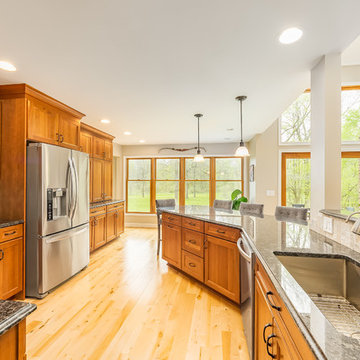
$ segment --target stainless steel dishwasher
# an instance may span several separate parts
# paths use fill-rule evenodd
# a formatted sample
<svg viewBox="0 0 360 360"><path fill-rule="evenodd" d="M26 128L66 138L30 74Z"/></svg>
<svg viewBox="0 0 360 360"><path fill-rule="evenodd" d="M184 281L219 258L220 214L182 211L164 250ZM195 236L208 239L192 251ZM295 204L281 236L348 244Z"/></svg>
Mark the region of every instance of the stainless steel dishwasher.
<svg viewBox="0 0 360 360"><path fill-rule="evenodd" d="M237 244L240 254L240 307L242 316L244 331L247 342L250 360L254 360L254 313L255 291L255 255L244 233L242 233L242 237L238 239Z"/></svg>

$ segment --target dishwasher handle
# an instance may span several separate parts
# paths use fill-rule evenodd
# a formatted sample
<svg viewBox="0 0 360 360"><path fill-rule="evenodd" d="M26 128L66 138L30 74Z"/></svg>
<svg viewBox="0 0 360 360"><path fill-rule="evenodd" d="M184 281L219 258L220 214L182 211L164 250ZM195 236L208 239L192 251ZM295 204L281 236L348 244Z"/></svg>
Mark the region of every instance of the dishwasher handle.
<svg viewBox="0 0 360 360"><path fill-rule="evenodd" d="M243 242L242 238L239 238L237 242L237 246L241 256L249 263L251 262L251 258L249 254L246 253L242 246Z"/></svg>

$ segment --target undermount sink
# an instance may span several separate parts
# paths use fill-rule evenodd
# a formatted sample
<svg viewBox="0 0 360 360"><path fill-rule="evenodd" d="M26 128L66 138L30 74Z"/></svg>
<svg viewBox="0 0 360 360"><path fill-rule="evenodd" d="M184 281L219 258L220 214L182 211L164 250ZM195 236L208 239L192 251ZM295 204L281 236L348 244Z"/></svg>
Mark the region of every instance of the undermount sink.
<svg viewBox="0 0 360 360"><path fill-rule="evenodd" d="M341 332L348 336L360 338L360 266L345 258L339 257L324 257L285 255L276 252L275 254L280 261L296 281L309 296L315 304L328 320Z"/></svg>

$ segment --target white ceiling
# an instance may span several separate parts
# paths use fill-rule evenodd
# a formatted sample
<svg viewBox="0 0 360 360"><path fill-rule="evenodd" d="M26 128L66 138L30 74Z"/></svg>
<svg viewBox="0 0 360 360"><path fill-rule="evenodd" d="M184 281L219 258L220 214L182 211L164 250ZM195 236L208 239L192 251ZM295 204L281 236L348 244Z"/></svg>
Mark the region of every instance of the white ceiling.
<svg viewBox="0 0 360 360"><path fill-rule="evenodd" d="M342 54L342 65L345 66L359 65L360 63L360 36L359 36L352 42L348 48L346 48Z"/></svg>
<svg viewBox="0 0 360 360"><path fill-rule="evenodd" d="M309 83L309 70L322 54L344 50L360 34L360 0L304 0L300 1L276 0L247 1L243 0L106 0L68 0L58 1L38 0L2 1L0 15L0 59L12 62L19 70L14 73L0 72L0 83L12 83L25 82L87 114L85 121L115 135L120 144L136 144L142 138L148 143L193 143L196 139L196 125L193 114L197 112L205 113L201 123L201 139L205 142L224 142L225 137L230 142L239 139L236 95L247 95L248 99L244 104L244 130L246 140L264 130ZM303 29L305 35L297 44L284 46L277 41L282 29L296 25ZM111 124L105 125L98 123L101 118L110 118ZM132 136L123 136L125 130L133 132Z"/></svg>

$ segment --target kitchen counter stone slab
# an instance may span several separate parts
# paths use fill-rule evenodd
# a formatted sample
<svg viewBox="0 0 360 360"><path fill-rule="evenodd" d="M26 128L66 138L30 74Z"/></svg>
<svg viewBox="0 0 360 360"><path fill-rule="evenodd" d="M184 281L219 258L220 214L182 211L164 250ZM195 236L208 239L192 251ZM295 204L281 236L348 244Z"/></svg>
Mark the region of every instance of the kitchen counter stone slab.
<svg viewBox="0 0 360 360"><path fill-rule="evenodd" d="M112 205L118 203L124 202L126 200L107 200L109 201L104 201L95 203L91 203L90 205L90 209L96 208L104 206Z"/></svg>
<svg viewBox="0 0 360 360"><path fill-rule="evenodd" d="M278 220L273 216L266 215L262 218L251 216L242 216L239 211L225 211L203 206L177 206L172 208L161 208L162 211L222 225L241 229L243 236L247 238L257 257L263 265L275 287L300 330L318 359L339 360L352 360L359 359L360 349L360 338L357 334L352 337L346 336L339 332L334 327L320 311L310 297L300 286L275 255L286 255L316 257L338 257L348 259L356 264L360 264L360 253L327 238L322 235L311 230L308 225Z"/></svg>
<svg viewBox="0 0 360 360"><path fill-rule="evenodd" d="M0 220L0 228L3 228L12 226L20 224L23 224L24 222L24 220L12 220L14 221L6 220Z"/></svg>

